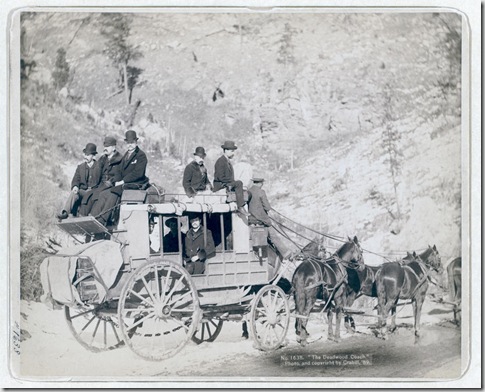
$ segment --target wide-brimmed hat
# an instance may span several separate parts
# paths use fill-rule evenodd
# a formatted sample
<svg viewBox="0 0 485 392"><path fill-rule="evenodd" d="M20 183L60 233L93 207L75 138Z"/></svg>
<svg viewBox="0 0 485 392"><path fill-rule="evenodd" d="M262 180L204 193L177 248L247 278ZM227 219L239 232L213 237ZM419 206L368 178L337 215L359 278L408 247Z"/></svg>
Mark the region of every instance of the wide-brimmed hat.
<svg viewBox="0 0 485 392"><path fill-rule="evenodd" d="M205 150L203 147L197 147L193 155L196 155L202 158L205 158L206 155Z"/></svg>
<svg viewBox="0 0 485 392"><path fill-rule="evenodd" d="M126 142L130 143L138 140L138 138L136 132L132 130L128 130L125 134L125 142Z"/></svg>
<svg viewBox="0 0 485 392"><path fill-rule="evenodd" d="M170 225L173 223L177 224L177 218L173 217L172 218L166 219L165 223L165 227L166 226L170 228Z"/></svg>
<svg viewBox="0 0 485 392"><path fill-rule="evenodd" d="M83 149L83 153L84 153L87 155L96 155L97 153L97 148L95 144L91 143L87 143L86 147Z"/></svg>
<svg viewBox="0 0 485 392"><path fill-rule="evenodd" d="M117 141L116 140L114 137L110 136L106 136L103 143L104 147L112 146L116 146Z"/></svg>
<svg viewBox="0 0 485 392"><path fill-rule="evenodd" d="M223 145L221 145L222 148L228 150L236 150L237 148L234 141L226 140Z"/></svg>
<svg viewBox="0 0 485 392"><path fill-rule="evenodd" d="M264 178L258 177L254 177L253 179L252 177L252 182L255 183L262 183L264 182Z"/></svg>

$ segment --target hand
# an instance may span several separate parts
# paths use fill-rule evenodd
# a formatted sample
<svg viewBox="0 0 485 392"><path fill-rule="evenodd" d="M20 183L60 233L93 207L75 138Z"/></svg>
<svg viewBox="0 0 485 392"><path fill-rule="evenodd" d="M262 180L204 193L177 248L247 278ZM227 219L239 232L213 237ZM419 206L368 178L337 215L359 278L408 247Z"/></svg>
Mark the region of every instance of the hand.
<svg viewBox="0 0 485 392"><path fill-rule="evenodd" d="M198 255L193 256L191 257L191 261L194 262L198 260L199 259Z"/></svg>
<svg viewBox="0 0 485 392"><path fill-rule="evenodd" d="M112 187L113 185L113 183L111 181L107 180L105 182L104 180L104 185L107 187Z"/></svg>
<svg viewBox="0 0 485 392"><path fill-rule="evenodd" d="M72 192L76 194L79 192L79 188L78 186L74 186L72 189Z"/></svg>

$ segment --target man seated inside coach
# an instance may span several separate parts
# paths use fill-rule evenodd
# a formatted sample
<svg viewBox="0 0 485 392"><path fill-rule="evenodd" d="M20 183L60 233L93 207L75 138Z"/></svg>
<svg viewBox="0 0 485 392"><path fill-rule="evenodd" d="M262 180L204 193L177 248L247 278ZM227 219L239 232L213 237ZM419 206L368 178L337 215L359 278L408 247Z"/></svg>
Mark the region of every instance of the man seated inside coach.
<svg viewBox="0 0 485 392"><path fill-rule="evenodd" d="M203 226L201 222L201 217L198 215L191 215L189 218L189 222L190 228L186 235L185 242L185 256L184 254L185 267L190 275L199 274L203 274L205 271L205 260L215 256L215 246L211 231Z"/></svg>

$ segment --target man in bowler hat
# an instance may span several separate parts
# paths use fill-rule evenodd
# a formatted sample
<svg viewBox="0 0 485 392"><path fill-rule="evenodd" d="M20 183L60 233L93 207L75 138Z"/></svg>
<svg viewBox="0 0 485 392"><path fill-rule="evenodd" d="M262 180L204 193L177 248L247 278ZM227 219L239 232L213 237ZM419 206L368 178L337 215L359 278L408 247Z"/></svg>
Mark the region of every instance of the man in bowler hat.
<svg viewBox="0 0 485 392"><path fill-rule="evenodd" d="M183 186L186 193L188 197L194 197L198 192L213 188L212 187L208 178L207 168L204 165L204 159L206 155L204 147L197 147L194 153L194 160L185 167L183 178Z"/></svg>
<svg viewBox="0 0 485 392"><path fill-rule="evenodd" d="M106 136L103 143L103 154L98 161L98 163L102 169L101 181L99 185L93 188L83 199L81 204L81 208L84 212L84 216L93 212L97 215L102 211L96 206L97 202L99 199L101 192L105 191L114 186L114 182L121 180L121 168L122 154L116 150L116 146L117 142L115 137L110 136Z"/></svg>
<svg viewBox="0 0 485 392"><path fill-rule="evenodd" d="M240 181L235 181L234 176L234 171L231 160L234 156L237 147L233 141L225 141L221 147L223 150L223 155L215 162L214 183L213 191L215 192L223 188L234 189L236 196L236 203L238 208L238 212L247 217L249 214L245 211L243 207L245 203L243 192L243 183Z"/></svg>
<svg viewBox="0 0 485 392"><path fill-rule="evenodd" d="M124 189L146 189L149 185L149 180L146 176L147 158L146 154L138 147L137 142L138 139L135 131L129 129L125 134L125 139L127 150L121 161L121 179L115 182L113 187L106 191L102 192L96 205L96 211L92 210L91 214L101 223L106 226L111 217L112 212L118 201Z"/></svg>
<svg viewBox="0 0 485 392"><path fill-rule="evenodd" d="M101 179L101 167L95 159L97 152L97 148L95 144L91 143L87 143L86 147L83 150L84 162L77 166L76 170L71 183L71 191L63 208L57 216L58 220L66 219L70 214L76 216L82 199L86 194L90 190L98 185Z"/></svg>
<svg viewBox="0 0 485 392"><path fill-rule="evenodd" d="M215 256L215 247L212 232L207 228L204 236L204 228L201 223L201 219L199 215L190 215L189 220L190 228L186 235L185 242L185 253L184 255L185 267L190 274L203 274L205 271L205 260Z"/></svg>

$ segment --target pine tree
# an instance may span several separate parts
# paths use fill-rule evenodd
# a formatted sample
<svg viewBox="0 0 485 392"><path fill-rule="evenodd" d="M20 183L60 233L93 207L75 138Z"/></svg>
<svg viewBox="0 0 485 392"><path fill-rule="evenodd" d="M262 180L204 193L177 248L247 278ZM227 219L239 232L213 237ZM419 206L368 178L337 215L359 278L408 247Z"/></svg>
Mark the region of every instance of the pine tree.
<svg viewBox="0 0 485 392"><path fill-rule="evenodd" d="M106 46L104 52L111 60L114 66L118 69L120 77L118 82L125 92L126 104L129 105L131 98L131 91L135 85L132 81L130 84L130 77L129 70L134 69L141 71L137 68L127 66L132 62L143 55L133 45L128 44L128 39L130 35L131 25L131 17L121 14L108 13L103 15L103 26L100 33L107 38ZM138 72L137 77L140 72Z"/></svg>
<svg viewBox="0 0 485 392"><path fill-rule="evenodd" d="M52 74L53 79L56 90L60 90L67 84L69 77L69 66L66 60L66 51L62 48L57 49L57 55L55 65L55 69Z"/></svg>

